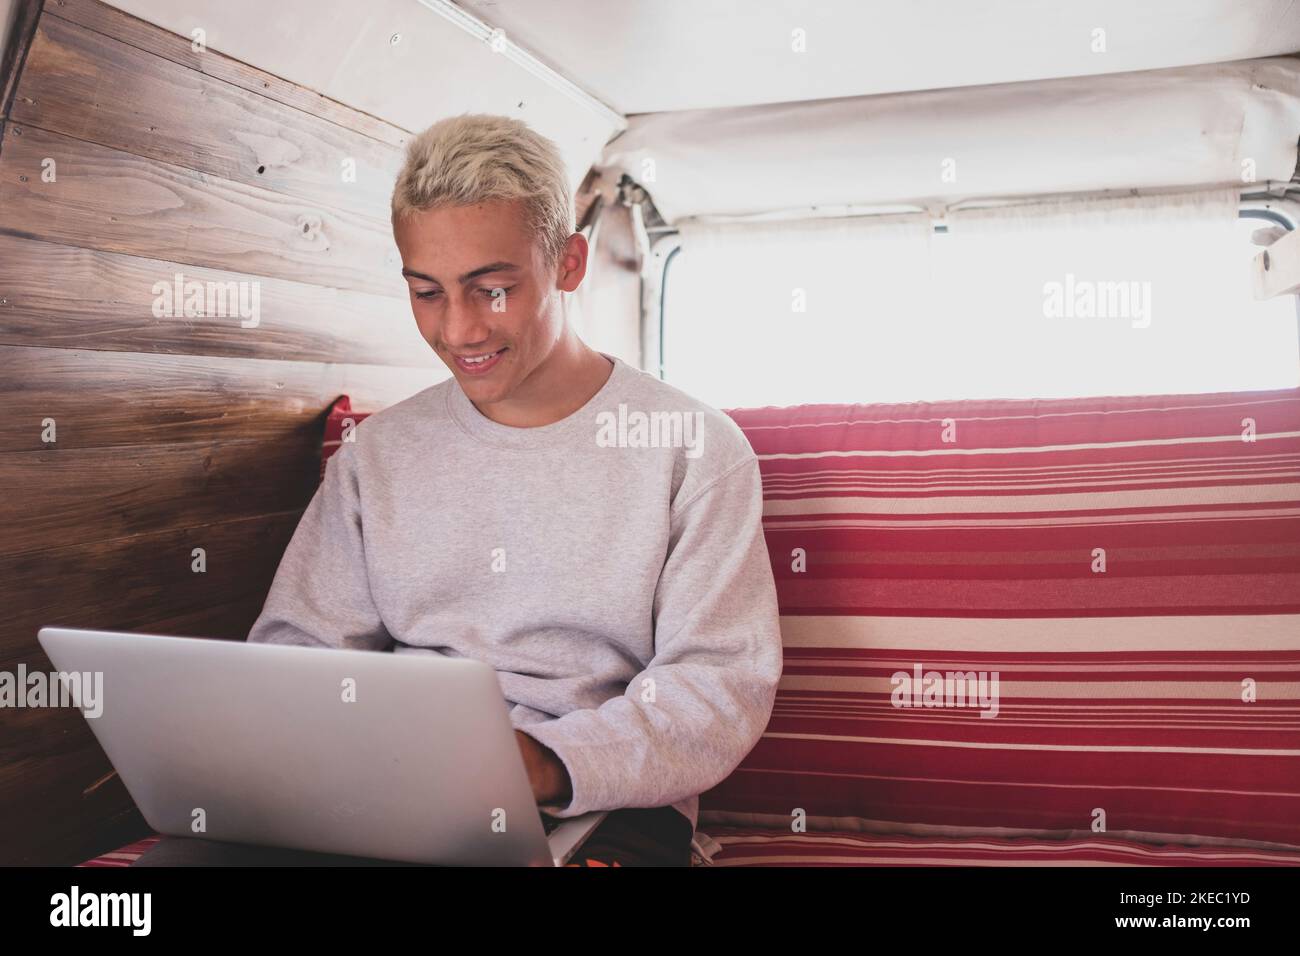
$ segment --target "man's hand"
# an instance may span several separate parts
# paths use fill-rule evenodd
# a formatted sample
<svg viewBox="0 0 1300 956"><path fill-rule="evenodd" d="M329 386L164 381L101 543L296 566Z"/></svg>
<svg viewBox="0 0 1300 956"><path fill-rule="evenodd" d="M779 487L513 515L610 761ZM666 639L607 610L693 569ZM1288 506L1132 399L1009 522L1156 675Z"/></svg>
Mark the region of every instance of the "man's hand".
<svg viewBox="0 0 1300 956"><path fill-rule="evenodd" d="M564 805L572 799L571 784L567 769L555 753L526 733L516 729L515 734L521 752L537 805L551 804Z"/></svg>

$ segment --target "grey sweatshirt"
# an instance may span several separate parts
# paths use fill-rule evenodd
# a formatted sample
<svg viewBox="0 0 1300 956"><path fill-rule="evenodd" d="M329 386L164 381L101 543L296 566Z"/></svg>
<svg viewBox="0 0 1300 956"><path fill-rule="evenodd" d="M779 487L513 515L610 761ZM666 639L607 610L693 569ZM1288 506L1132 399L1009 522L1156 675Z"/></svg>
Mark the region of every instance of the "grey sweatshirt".
<svg viewBox="0 0 1300 956"><path fill-rule="evenodd" d="M489 663L497 673L513 724L552 750L566 767L573 787L570 803L540 807L557 818L616 808L672 806L697 827L699 794L723 780L756 744L769 719L783 662L775 585L761 527L762 497L757 459L742 431L729 417L611 355L614 366L607 383L581 409L556 423L527 429L502 425L481 414L452 377L367 418L342 442L293 536L248 640L466 657Z"/></svg>

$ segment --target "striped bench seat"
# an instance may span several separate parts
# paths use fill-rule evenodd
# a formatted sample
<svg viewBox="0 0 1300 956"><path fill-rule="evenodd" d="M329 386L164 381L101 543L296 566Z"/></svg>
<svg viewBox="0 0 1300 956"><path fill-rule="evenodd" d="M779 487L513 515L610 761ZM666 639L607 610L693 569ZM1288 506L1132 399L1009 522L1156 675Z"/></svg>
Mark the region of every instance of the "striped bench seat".
<svg viewBox="0 0 1300 956"><path fill-rule="evenodd" d="M1166 866L1191 867L1300 866L1300 851L1257 849L1245 847L1193 847L1148 844L1114 839L1070 839L1062 840L886 836L849 831L821 831L797 834L761 827L710 826L709 837L720 846L709 865L732 866ZM127 867L161 838L155 834L83 863L81 867Z"/></svg>
<svg viewBox="0 0 1300 956"><path fill-rule="evenodd" d="M1225 867L1300 866L1300 850L1275 850L1240 847L1193 847L1151 844L1120 839L952 838L892 836L843 830L810 831L798 834L757 827L710 826L708 835L722 847L712 857L711 866L905 866L910 867L961 866L1126 866Z"/></svg>
<svg viewBox="0 0 1300 956"><path fill-rule="evenodd" d="M134 862L146 851L160 841L161 835L153 834L130 843L113 851L104 854L79 864L78 867L125 867L130 865Z"/></svg>
<svg viewBox="0 0 1300 956"><path fill-rule="evenodd" d="M1300 389L1211 394L866 405L814 405L728 410L759 456L765 497L764 528L781 606L785 667L768 730L746 760L701 797L699 827L716 865L1116 865L1199 866L1300 864ZM331 455L365 414L352 411L345 396L328 416L322 457ZM142 840L83 865L122 865L149 844Z"/></svg>
<svg viewBox="0 0 1300 956"><path fill-rule="evenodd" d="M769 727L752 752L729 776L701 797L699 830L729 835L720 860L820 857L828 845L847 858L876 859L883 834L925 840L940 832L993 847L974 854L985 861L1018 854L1006 834L1086 855L1099 839L1134 841L1180 859L1214 859L1229 845L1270 849L1279 860L1300 852L1300 389L1213 394L868 405L817 405L730 410L759 457L765 497L764 526L780 602L786 662Z"/></svg>

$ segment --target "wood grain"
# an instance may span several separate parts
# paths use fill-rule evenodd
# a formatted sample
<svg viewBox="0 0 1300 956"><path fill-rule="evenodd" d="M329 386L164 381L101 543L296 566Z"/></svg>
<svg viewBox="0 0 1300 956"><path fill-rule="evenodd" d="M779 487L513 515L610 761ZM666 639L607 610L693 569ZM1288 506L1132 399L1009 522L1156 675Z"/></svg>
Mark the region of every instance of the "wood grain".
<svg viewBox="0 0 1300 956"><path fill-rule="evenodd" d="M0 624L0 667L7 669L45 659L35 639L40 627L50 625L136 631L155 623L264 598L301 513L291 512L113 539L92 541L63 548L0 556L0 590L8 612ZM15 743L9 736L14 721L6 714L6 733L0 736L0 754ZM194 548L203 549L207 569L200 574L192 569ZM217 618L210 620L228 628L240 623ZM20 603L8 600L13 594L24 598ZM229 629L228 636L245 636Z"/></svg>
<svg viewBox="0 0 1300 956"><path fill-rule="evenodd" d="M400 297L408 295L399 256L389 225L366 216L284 196L259 187L230 181L34 127L7 122L0 143L0 231L82 247ZM45 170L53 168L55 181L46 181Z"/></svg>
<svg viewBox="0 0 1300 956"><path fill-rule="evenodd" d="M158 531L179 526L194 526L305 508L318 487L318 440L305 432L291 440L268 443L245 440L215 442L138 445L113 448L61 449L0 454L0 485L12 491L0 497L0 525L10 530L0 541L0 555L61 548L87 540L104 540ZM32 514L42 515L39 525L23 519Z"/></svg>
<svg viewBox="0 0 1300 956"><path fill-rule="evenodd" d="M447 375L445 365L419 335L408 300L230 271L223 271L0 234L0 344L310 361L431 367ZM155 304L163 305L162 285L174 290L179 273L181 285L243 283L232 291L224 314L154 316ZM238 310L239 297L257 309Z"/></svg>
<svg viewBox="0 0 1300 956"><path fill-rule="evenodd" d="M407 130L331 99L313 90L297 85L209 48L195 52L190 38L176 35L97 0L49 0L45 7L45 14L63 18L179 64L199 73L303 111L393 146L404 147L413 135Z"/></svg>
<svg viewBox="0 0 1300 956"><path fill-rule="evenodd" d="M138 445L145 442L166 444L227 439L267 443L320 441L326 410L340 394L350 394L357 411L378 411L439 381L434 370L130 353L0 346L0 398L7 411L0 419L0 452ZM41 440L44 420L54 419L56 440L52 445Z"/></svg>
<svg viewBox="0 0 1300 956"><path fill-rule="evenodd" d="M6 713L6 734L0 734L0 865L74 865L152 833L80 713L67 709L49 708L37 710L14 710ZM263 603L262 594L217 607L190 611L170 619L160 619L132 629L140 632L240 639L249 630ZM40 653L27 666L49 669L49 661ZM40 782L40 800L32 800L33 782Z"/></svg>
<svg viewBox="0 0 1300 956"><path fill-rule="evenodd" d="M202 74L168 60L54 16L44 16L38 25L9 117L13 121L301 199L305 202L358 212L388 227L390 198L403 151L297 109Z"/></svg>
<svg viewBox="0 0 1300 956"><path fill-rule="evenodd" d="M449 372L417 334L388 221L388 191L410 133L250 66L92 0L19 0L30 52L8 77L15 117L0 120L0 452L0 527L0 670L51 667L35 639L38 628L51 624L243 640L259 613L288 542L316 486L324 413L338 395L350 394L358 411L378 411L448 377ZM66 708L6 709L0 719L0 863L74 864L145 834L148 828L80 713ZM232 308L197 314L155 312L155 303L178 273L185 280L259 296L256 323ZM340 175L345 157L358 160L355 184ZM192 571L193 548L205 549L207 571Z"/></svg>

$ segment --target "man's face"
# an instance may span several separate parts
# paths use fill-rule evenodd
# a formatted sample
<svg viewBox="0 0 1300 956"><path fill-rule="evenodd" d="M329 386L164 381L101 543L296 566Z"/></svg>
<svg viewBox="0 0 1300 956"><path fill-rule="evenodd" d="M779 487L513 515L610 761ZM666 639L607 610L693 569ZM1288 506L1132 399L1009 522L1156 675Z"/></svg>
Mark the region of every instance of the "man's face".
<svg viewBox="0 0 1300 956"><path fill-rule="evenodd" d="M468 397L478 404L504 400L548 357L564 329L557 291L575 289L585 268L574 269L567 253L561 270L544 262L521 201L493 201L469 206L448 206L419 212L394 225L394 237L400 252L414 316L423 338L444 361Z"/></svg>

